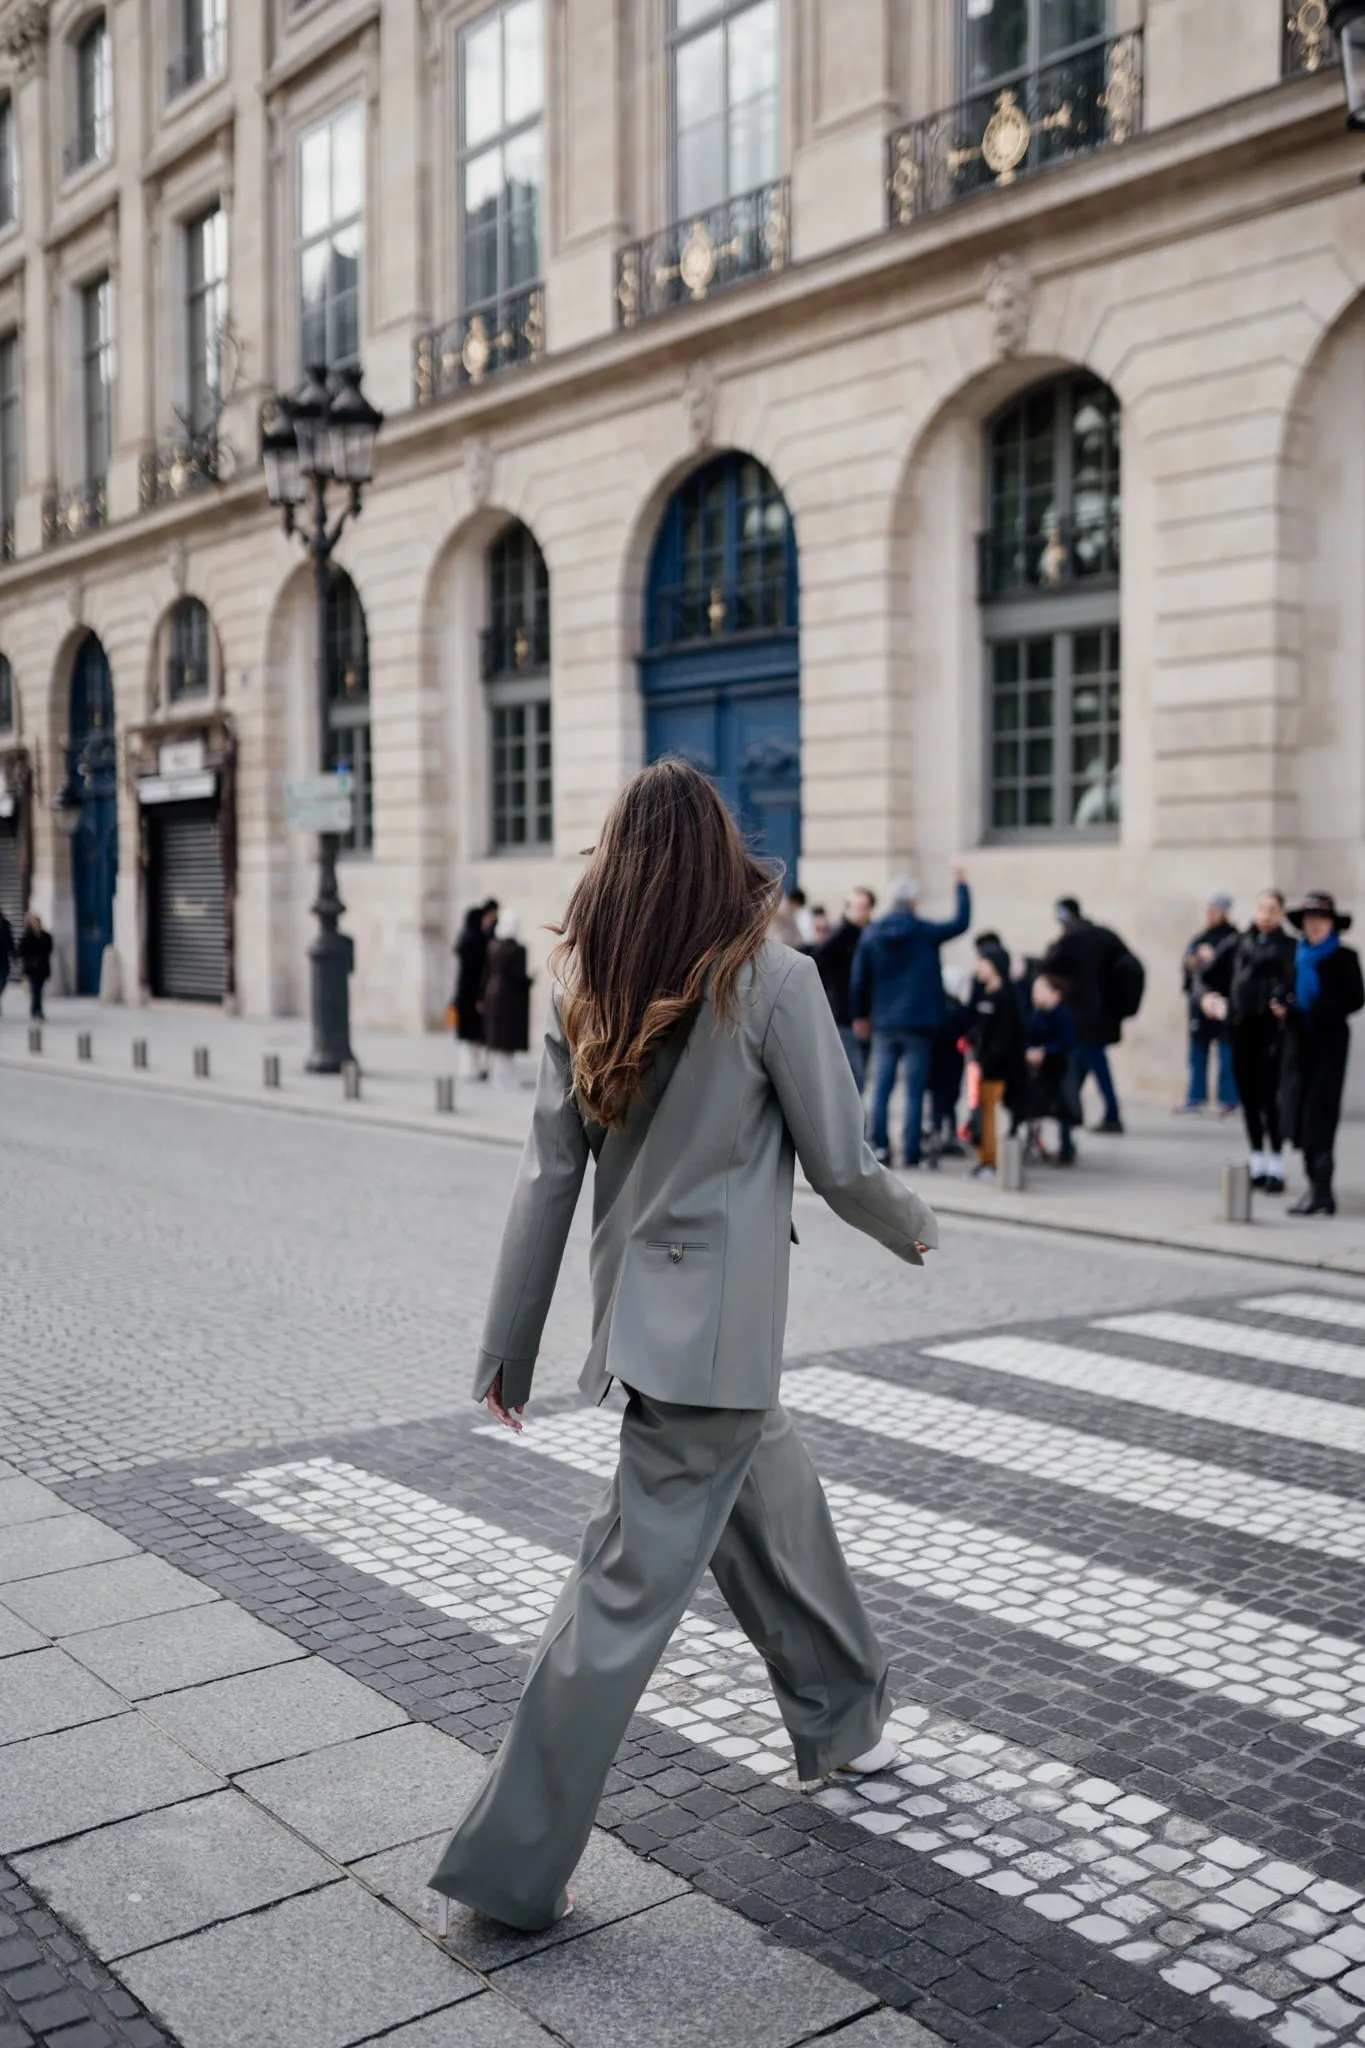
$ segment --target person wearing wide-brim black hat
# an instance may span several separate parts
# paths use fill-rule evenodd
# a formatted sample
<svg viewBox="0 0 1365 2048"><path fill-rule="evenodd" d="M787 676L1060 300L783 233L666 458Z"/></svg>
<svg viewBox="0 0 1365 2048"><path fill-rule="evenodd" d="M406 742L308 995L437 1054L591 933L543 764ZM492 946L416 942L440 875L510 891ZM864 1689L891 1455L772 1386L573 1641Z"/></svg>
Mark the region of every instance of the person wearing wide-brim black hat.
<svg viewBox="0 0 1365 2048"><path fill-rule="evenodd" d="M1333 1151L1349 1054L1350 1016L1365 1007L1365 987L1358 953L1340 942L1352 920L1326 891L1311 891L1287 915L1298 934L1292 991L1271 1007L1286 1020L1283 1078L1284 1118L1290 1141L1302 1151L1309 1188L1291 1210L1291 1214L1335 1214Z"/></svg>

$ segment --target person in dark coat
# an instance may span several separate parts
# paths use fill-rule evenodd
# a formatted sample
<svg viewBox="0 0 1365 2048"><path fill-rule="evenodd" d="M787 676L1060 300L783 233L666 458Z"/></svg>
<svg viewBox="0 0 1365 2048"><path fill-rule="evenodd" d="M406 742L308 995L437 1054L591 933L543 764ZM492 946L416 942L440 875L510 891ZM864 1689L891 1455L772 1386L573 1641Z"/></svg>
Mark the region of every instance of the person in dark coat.
<svg viewBox="0 0 1365 2048"><path fill-rule="evenodd" d="M1078 1104L1085 1077L1094 1077L1102 1098L1104 1115L1096 1131L1119 1134L1124 1128L1106 1050L1121 1039L1121 1023L1114 1002L1114 969L1129 950L1116 932L1085 919L1075 898L1062 898L1053 907L1062 930L1044 957L1042 969L1061 978L1069 993L1067 1000L1075 1030L1074 1093Z"/></svg>
<svg viewBox="0 0 1365 2048"><path fill-rule="evenodd" d="M841 921L837 928L815 948L813 957L860 1093L865 1086L868 1060L868 1046L854 1031L850 1001L853 961L861 938L871 921L876 902L875 894L868 888L855 888L846 900Z"/></svg>
<svg viewBox="0 0 1365 2048"><path fill-rule="evenodd" d="M529 1004L530 978L525 947L519 941L516 913L505 913L499 918L486 957L481 999L484 1039L498 1086L514 1086L514 1056L529 1049Z"/></svg>
<svg viewBox="0 0 1365 2048"><path fill-rule="evenodd" d="M1024 1108L1026 1095L1025 1028L1017 997L1009 981L1009 957L1001 945L977 939L977 970L972 984L969 1041L980 1070L980 1130L977 1165L971 1170L974 1178L995 1178L998 1164L998 1127L1002 1108L1017 1118Z"/></svg>
<svg viewBox="0 0 1365 2048"><path fill-rule="evenodd" d="M1067 1167L1075 1164L1074 1126L1080 1119L1076 1072L1077 1028L1065 981L1053 970L1042 969L1033 981L1031 1008L1025 1029L1025 1060L1027 1071L1026 1115L1030 1126L1030 1151L1045 1158L1038 1127L1045 1118L1054 1118L1058 1125L1059 1141L1056 1163Z"/></svg>
<svg viewBox="0 0 1365 2048"><path fill-rule="evenodd" d="M936 924L917 915L918 884L906 877L893 884L891 910L867 929L855 953L850 996L855 1034L874 1045L874 1069L871 1143L880 1163L889 1164L889 1104L902 1061L907 1071L903 1161L912 1168L920 1163L924 1096L928 1081L934 1035L943 1019L945 1004L939 949L966 930L970 922L971 898L962 870L953 869L957 905L952 919Z"/></svg>
<svg viewBox="0 0 1365 2048"><path fill-rule="evenodd" d="M1257 899L1252 924L1234 948L1227 1004L1227 1024L1236 1081L1247 1134L1253 1186L1268 1194L1283 1194L1285 1182L1282 1149L1281 1083L1285 1024L1272 1005L1284 1005L1295 981L1295 940L1285 926L1285 899L1279 891L1267 889Z"/></svg>
<svg viewBox="0 0 1365 2048"><path fill-rule="evenodd" d="M1310 1187L1289 1212L1296 1215L1335 1214L1333 1151L1349 1054L1351 1016L1365 1006L1365 989L1358 952L1341 944L1341 934L1350 927L1352 917L1337 910L1333 897L1327 891L1313 891L1288 916L1299 935L1295 956L1293 985L1286 998L1272 1002L1272 1013L1285 1018L1284 1079L1285 1122L1293 1143L1302 1153Z"/></svg>
<svg viewBox="0 0 1365 2048"><path fill-rule="evenodd" d="M469 1049L465 1054L474 1078L487 1079L484 1051L484 1027L480 1001L487 955L499 912L496 898L467 910L462 929L452 948L458 964L452 1002L455 1012L455 1034L458 1042Z"/></svg>
<svg viewBox="0 0 1365 2048"><path fill-rule="evenodd" d="M4 912L0 909L0 995L2 995L10 977L12 965L16 955L16 947L13 930Z"/></svg>
<svg viewBox="0 0 1365 2048"><path fill-rule="evenodd" d="M51 934L44 928L37 912L32 910L26 918L19 944L20 967L30 990L30 1017L35 1020L43 1019L43 988L50 977L53 942Z"/></svg>
<svg viewBox="0 0 1365 2048"><path fill-rule="evenodd" d="M1233 900L1224 893L1209 897L1203 927L1191 940L1182 957L1182 982L1188 1013L1188 1075L1185 1101L1178 1114L1200 1115L1209 1101L1209 1054L1216 1046L1218 1066L1217 1090L1219 1106L1225 1116L1234 1113L1238 1100L1226 1012L1235 952L1240 934L1228 916ZM1209 1006L1204 1000L1210 993L1224 1000Z"/></svg>

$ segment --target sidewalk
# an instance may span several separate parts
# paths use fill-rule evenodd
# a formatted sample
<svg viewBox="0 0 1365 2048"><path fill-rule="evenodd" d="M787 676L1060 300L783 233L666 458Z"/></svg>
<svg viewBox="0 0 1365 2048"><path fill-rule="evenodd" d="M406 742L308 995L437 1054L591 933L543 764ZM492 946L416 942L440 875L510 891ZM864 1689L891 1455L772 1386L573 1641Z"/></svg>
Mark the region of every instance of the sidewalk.
<svg viewBox="0 0 1365 2048"><path fill-rule="evenodd" d="M358 1032L353 1042L362 1073L360 1101L345 1101L340 1077L305 1073L310 1031L306 1019L255 1020L227 1017L214 1008L105 1008L92 998L52 1000L40 1055L29 1055L20 991L11 990L0 1027L0 1069L41 1069L223 1102L516 1147L523 1141L530 1111L535 1057L521 1060L515 1090L457 1080L455 1114L436 1112L435 1080L456 1073L456 1049L450 1036ZM1077 1167L1033 1169L1020 1194L969 1179L970 1161L949 1161L916 1175L916 1183L940 1213L1352 1274L1365 1275L1365 1123L1343 1124L1338 1147L1339 1216L1297 1220L1286 1213L1302 1182L1293 1176L1287 1198L1253 1197L1252 1225L1229 1224L1219 1218L1221 1168L1246 1157L1240 1119L1174 1119L1165 1105L1129 1102L1125 1136L1081 1135ZM262 1086L263 1059L270 1052L280 1057L281 1085L276 1091ZM195 1079L192 1054L198 1045L209 1049L210 1079ZM132 1043L147 1040L148 1070L132 1069ZM77 1033L92 1033L92 1062L77 1061Z"/></svg>

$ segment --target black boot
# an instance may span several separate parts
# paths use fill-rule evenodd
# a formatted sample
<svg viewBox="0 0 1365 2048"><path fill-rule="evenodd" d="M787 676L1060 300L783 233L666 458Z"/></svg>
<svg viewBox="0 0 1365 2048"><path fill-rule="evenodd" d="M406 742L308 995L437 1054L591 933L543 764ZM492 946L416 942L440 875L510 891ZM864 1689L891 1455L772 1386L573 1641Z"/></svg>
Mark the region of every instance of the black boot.
<svg viewBox="0 0 1365 2048"><path fill-rule="evenodd" d="M1318 1214L1336 1215L1336 1202L1330 1186L1320 1184L1312 1187L1289 1208L1288 1214L1303 1216Z"/></svg>

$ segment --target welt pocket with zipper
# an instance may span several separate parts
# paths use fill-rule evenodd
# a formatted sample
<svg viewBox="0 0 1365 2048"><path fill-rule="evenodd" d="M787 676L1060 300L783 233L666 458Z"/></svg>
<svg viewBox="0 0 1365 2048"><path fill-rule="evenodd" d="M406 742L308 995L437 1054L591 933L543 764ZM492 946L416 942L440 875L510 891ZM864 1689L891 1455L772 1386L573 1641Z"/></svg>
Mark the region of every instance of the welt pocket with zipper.
<svg viewBox="0 0 1365 2048"><path fill-rule="evenodd" d="M667 1241L646 1241L646 1249L650 1251L666 1253L673 1265L681 1264L687 1252L705 1252L709 1250L709 1241L698 1241L671 1240Z"/></svg>

